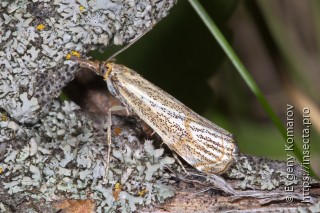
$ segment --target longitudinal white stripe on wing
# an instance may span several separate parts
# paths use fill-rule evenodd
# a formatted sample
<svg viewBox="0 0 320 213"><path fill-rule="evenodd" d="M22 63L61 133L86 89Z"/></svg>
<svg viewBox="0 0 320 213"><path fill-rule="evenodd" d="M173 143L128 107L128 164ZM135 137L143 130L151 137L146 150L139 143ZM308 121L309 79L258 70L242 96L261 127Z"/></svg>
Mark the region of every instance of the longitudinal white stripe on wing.
<svg viewBox="0 0 320 213"><path fill-rule="evenodd" d="M193 122L190 123L190 128L193 129L201 130L201 132L199 131L191 131L192 135L192 137L196 140L198 140L204 142L208 142L203 139L204 138L208 138L216 143L212 145L219 144L223 144L223 140L221 139L223 136L222 134L212 129L210 129L205 126L203 126L197 123ZM198 136L201 135L201 138Z"/></svg>
<svg viewBox="0 0 320 213"><path fill-rule="evenodd" d="M180 119L186 117L184 113L179 112L171 107L162 103L162 102L152 99L146 92L142 90L138 87L129 83L125 83L127 84L123 84L124 88L125 88L132 93L138 98L139 98L144 101L143 102L145 106L149 106L152 110L156 112L160 112L170 120L170 121L175 123L181 127L185 129L184 123L184 119ZM170 116L169 113L171 113L175 115L176 116Z"/></svg>
<svg viewBox="0 0 320 213"><path fill-rule="evenodd" d="M199 145L191 142L186 146L189 146L193 151L194 152L195 152L199 155L194 156L190 156L190 157L194 157L194 160L197 160L193 163L195 163L201 160L202 161L207 163L210 162L214 162L218 160L216 157L220 157L218 153L214 151L212 152L211 150L210 155L207 149L205 153L204 150L198 146Z"/></svg>

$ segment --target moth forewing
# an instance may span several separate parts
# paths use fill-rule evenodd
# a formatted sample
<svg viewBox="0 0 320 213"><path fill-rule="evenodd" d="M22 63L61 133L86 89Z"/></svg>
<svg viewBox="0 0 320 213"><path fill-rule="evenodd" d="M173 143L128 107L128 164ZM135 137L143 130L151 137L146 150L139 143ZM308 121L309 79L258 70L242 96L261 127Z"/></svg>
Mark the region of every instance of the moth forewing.
<svg viewBox="0 0 320 213"><path fill-rule="evenodd" d="M111 70L104 77L112 94L116 96L124 105L130 109L149 125L162 139L166 144L191 165L201 171L208 173L220 174L226 171L234 161L238 151L233 135L204 118L200 116L172 96L148 81L132 70L124 66L109 62L108 64Z"/></svg>

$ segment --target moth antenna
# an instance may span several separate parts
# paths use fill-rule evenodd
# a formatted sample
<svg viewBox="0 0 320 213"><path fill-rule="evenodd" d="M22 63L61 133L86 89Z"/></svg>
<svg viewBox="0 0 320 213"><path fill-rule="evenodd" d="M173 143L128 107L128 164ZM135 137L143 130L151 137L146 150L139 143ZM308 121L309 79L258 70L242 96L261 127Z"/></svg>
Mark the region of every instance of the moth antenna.
<svg viewBox="0 0 320 213"><path fill-rule="evenodd" d="M106 61L107 62L111 61L114 58L119 54L123 52L123 51L127 49L140 39L142 37L152 29L152 27L149 27L147 30L140 35L135 38L129 43L125 46L110 56Z"/></svg>

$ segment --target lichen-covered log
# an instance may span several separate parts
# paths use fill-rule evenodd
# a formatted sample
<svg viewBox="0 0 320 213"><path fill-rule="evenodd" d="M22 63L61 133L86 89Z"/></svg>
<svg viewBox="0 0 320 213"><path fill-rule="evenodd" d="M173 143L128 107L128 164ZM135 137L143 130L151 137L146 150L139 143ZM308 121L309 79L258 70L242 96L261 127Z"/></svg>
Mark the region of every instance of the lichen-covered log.
<svg viewBox="0 0 320 213"><path fill-rule="evenodd" d="M80 54L85 57L88 51L114 44L124 44L154 25L167 14L169 9L175 4L174 0L115 1L85 0L26 1L20 0L12 1L6 0L0 2L0 133L0 212L57 212L60 208L65 212L99 212L116 211L127 212L140 211L149 212L160 210L174 212L219 212L256 209L280 208L293 211L310 209L316 213L319 208L319 186L317 181L312 180L313 187L310 200L314 205L301 203L301 175L299 166L294 166L296 180L288 181L285 172L285 163L242 155L239 160L223 178L239 192L232 196L215 189L211 178L185 165L189 173L188 176L174 159L170 151L165 152L165 146L159 143L156 137L146 136L140 127L142 122L137 118L112 116L112 154L109 169L107 159L108 147L106 139L107 120L105 102L111 100L105 96L106 92L92 91L90 97L83 97L86 101L88 110L81 109L71 101L61 102L55 99L62 89L74 76L78 68L74 63L64 59L69 54ZM295 186L295 193L283 194L284 186ZM282 200L289 195L297 199L290 204ZM87 111L95 111L100 113L92 114Z"/></svg>
<svg viewBox="0 0 320 213"><path fill-rule="evenodd" d="M189 174L188 176L175 161L170 152L165 153L161 144L147 140L140 127L140 121L133 118L113 116L113 138L111 163L108 172L106 158L108 149L106 138L107 116L85 115L76 105L71 102L60 103L56 101L50 105L48 116L42 117L38 125L30 127L20 125L8 118L0 122L2 140L0 150L0 209L5 212L11 212L28 210L35 212L53 212L60 208L68 208L72 204L92 205L85 209L93 209L97 212L120 210L124 212L141 211L153 211L164 209L170 212L223 212L227 210L274 208L291 209L293 213L299 208L304 209L311 208L311 204L299 202L303 199L301 191L301 166L294 165L294 174L297 178L293 181L288 181L285 173L286 163L260 158L242 155L239 160L223 178L241 194L230 195L214 188L214 184L210 178L185 164ZM314 204L316 208L320 193L318 181L311 180L312 188L309 201ZM294 193L284 193L284 186L294 186ZM295 200L290 203L285 199L292 196ZM5 136L12 139L7 141Z"/></svg>

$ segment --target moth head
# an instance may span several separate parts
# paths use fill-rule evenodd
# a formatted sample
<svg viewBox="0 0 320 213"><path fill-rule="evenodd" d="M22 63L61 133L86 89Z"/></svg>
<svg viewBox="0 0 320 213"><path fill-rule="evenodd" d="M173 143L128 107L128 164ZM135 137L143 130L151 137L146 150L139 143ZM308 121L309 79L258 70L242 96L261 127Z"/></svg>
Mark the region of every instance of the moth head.
<svg viewBox="0 0 320 213"><path fill-rule="evenodd" d="M107 80L107 78L111 72L113 68L113 63L108 61L106 62L101 64L100 70L99 71L99 75L103 76L105 80L106 78Z"/></svg>

